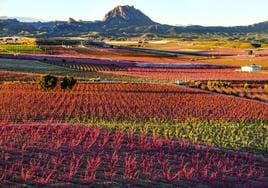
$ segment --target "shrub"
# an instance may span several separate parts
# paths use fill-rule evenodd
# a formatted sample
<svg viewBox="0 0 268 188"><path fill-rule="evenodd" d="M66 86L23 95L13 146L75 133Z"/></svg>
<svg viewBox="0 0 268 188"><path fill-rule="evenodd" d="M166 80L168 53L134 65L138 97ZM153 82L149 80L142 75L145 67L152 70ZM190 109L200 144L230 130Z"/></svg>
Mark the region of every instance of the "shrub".
<svg viewBox="0 0 268 188"><path fill-rule="evenodd" d="M227 88L232 87L232 83L230 82L225 82L225 83L224 87Z"/></svg>
<svg viewBox="0 0 268 188"><path fill-rule="evenodd" d="M209 88L205 85L207 84L201 84L200 88L204 90L207 90Z"/></svg>
<svg viewBox="0 0 268 188"><path fill-rule="evenodd" d="M268 92L268 84L265 84L264 87L264 91L267 92Z"/></svg>
<svg viewBox="0 0 268 188"><path fill-rule="evenodd" d="M208 87L213 87L212 84L214 84L210 81L208 81L207 84Z"/></svg>
<svg viewBox="0 0 268 188"><path fill-rule="evenodd" d="M242 97L246 97L246 94L243 92L237 94L239 95L237 96Z"/></svg>
<svg viewBox="0 0 268 188"><path fill-rule="evenodd" d="M246 83L245 82L244 87L245 90L249 90L250 88L250 84Z"/></svg>
<svg viewBox="0 0 268 188"><path fill-rule="evenodd" d="M262 44L258 42L252 42L251 45L255 48L261 48L262 46Z"/></svg>
<svg viewBox="0 0 268 188"><path fill-rule="evenodd" d="M200 88L202 86L202 82L198 81L195 81L194 84L195 89L196 88Z"/></svg>
<svg viewBox="0 0 268 188"><path fill-rule="evenodd" d="M253 54L254 56L254 51L253 50L249 50L248 53L248 55L252 56Z"/></svg>
<svg viewBox="0 0 268 188"><path fill-rule="evenodd" d="M217 81L208 81L207 83L207 87L211 88L218 87L218 88L222 87L227 88L231 86L231 82L227 82Z"/></svg>
<svg viewBox="0 0 268 188"><path fill-rule="evenodd" d="M45 91L51 90L55 88L57 84L58 79L57 78L57 77L50 75L44 75L40 77L38 81L39 88Z"/></svg>
<svg viewBox="0 0 268 188"><path fill-rule="evenodd" d="M77 82L77 80L76 80L72 77L64 77L61 83L61 89L66 90L66 89L71 90Z"/></svg>

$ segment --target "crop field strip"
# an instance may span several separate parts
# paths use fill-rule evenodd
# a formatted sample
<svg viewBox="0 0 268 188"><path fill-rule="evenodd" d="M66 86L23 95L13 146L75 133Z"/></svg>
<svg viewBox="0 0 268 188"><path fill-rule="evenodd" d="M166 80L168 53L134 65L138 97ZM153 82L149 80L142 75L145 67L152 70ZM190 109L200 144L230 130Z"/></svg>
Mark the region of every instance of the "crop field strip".
<svg viewBox="0 0 268 188"><path fill-rule="evenodd" d="M81 71L95 72L108 71L115 71L122 70L123 68L116 65L111 64L111 65L88 63L70 62L66 62L64 58L64 61L60 62L52 61L54 62L47 61L43 61L43 62L54 65L65 67L72 69L78 70Z"/></svg>
<svg viewBox="0 0 268 188"><path fill-rule="evenodd" d="M268 132L268 122L257 121L251 122L208 121L193 120L189 120L182 122L148 120L150 121L130 121L126 120L122 121L117 121L94 119L86 119L80 120L75 118L67 121L56 121L59 122L66 122L72 125L84 125L88 127L98 128L116 131L133 132L138 135L143 134L152 136L155 135L165 139L180 140L186 140L195 144L202 143L220 148L224 148L233 150L246 151L268 155L268 141L266 133ZM16 123L24 123L24 121Z"/></svg>
<svg viewBox="0 0 268 188"><path fill-rule="evenodd" d="M126 120L146 120L154 118L161 120L185 120L194 118L206 120L234 120L238 121L245 120L268 120L268 105L263 103L232 97L220 95L212 95L205 91L185 88L179 88L174 86L147 84L79 84L71 91L64 92L59 89L53 91L47 92L40 91L36 85L26 84L20 85L16 83L11 85L0 85L0 116L2 120L18 121L30 119L31 120L60 119L58 120L77 118L90 118Z"/></svg>
<svg viewBox="0 0 268 188"><path fill-rule="evenodd" d="M107 59L115 61L123 61L136 62L137 60L141 62L163 63L174 63L176 64L181 62L185 62L185 60L188 60L195 57L189 56L183 56L179 58L177 57L164 57L160 55L149 54L129 49L112 49L108 48L106 49L93 47L81 48L72 48L70 49L61 47L61 46L46 46L42 47L45 48L47 52L47 53L51 55L51 57L55 56L63 58L94 58L98 58Z"/></svg>
<svg viewBox="0 0 268 188"><path fill-rule="evenodd" d="M17 76L15 76L15 74L26 74L28 75L30 73L38 75L41 74L51 74L61 76L65 76L67 75L75 77L80 80L89 81L95 80L112 81L126 81L133 82L138 81L140 82L146 80L141 78L136 78L124 76L110 74L106 73L96 72L96 71L101 68L98 66L89 66L86 68L93 70L93 68L95 72L83 71L82 71L75 69L70 69L70 68L47 63L35 60L10 59L4 58L0 58L0 77L0 81L23 81ZM14 78L10 78L9 80L6 80L7 77L6 72L10 72L10 74L14 74Z"/></svg>
<svg viewBox="0 0 268 188"><path fill-rule="evenodd" d="M262 66L264 71L267 73L268 66L267 61L267 56L266 54L260 57L252 57L244 56L240 57L242 56L234 57L228 57L216 59L201 59L200 61L201 63L205 63L217 65L235 66L238 67L251 65L249 64L256 64Z"/></svg>
<svg viewBox="0 0 268 188"><path fill-rule="evenodd" d="M234 69L167 69L161 68L163 69L157 68L128 68L128 70L125 70L113 71L109 73L120 75L132 76L145 78L158 79L173 81L180 80L211 80L232 81L250 81L254 80L259 81L268 81L268 74L262 73L246 73L237 71Z"/></svg>
<svg viewBox="0 0 268 188"><path fill-rule="evenodd" d="M239 187L248 186L263 186L268 185L264 178L267 171L267 158L243 152L229 152L225 150L215 150L209 146L203 146L191 144L184 140L178 141L167 139L162 139L154 135L150 137L142 134L137 136L132 132L127 133L119 131L113 132L96 128L90 128L78 126L73 126L57 124L25 124L21 126L6 124L0 126L1 135L0 140L0 182L4 185L8 186L31 185L61 185L62 183L75 186L89 184L97 186L97 185L132 186L153 185L157 187L166 186L173 186L188 187L200 185L235 186Z"/></svg>
<svg viewBox="0 0 268 188"><path fill-rule="evenodd" d="M48 64L33 60L14 59L0 58L0 70L7 71L19 72L30 73L63 73L68 74L70 71L70 69L58 66Z"/></svg>
<svg viewBox="0 0 268 188"><path fill-rule="evenodd" d="M263 102L268 102L268 88L267 82L259 83L255 83L258 81L252 81L253 83L251 84L247 82L236 83L232 84L229 86L213 86L210 84L214 82L209 81L206 83L198 82L196 82L201 84L198 88L204 90L209 91L212 93L222 94L227 95L240 97L246 99L251 99ZM196 87L193 85L188 85L191 87Z"/></svg>
<svg viewBox="0 0 268 188"><path fill-rule="evenodd" d="M25 54L29 54L33 53L31 54L41 53L43 52L42 49L41 49L35 45L16 45L6 44L4 45L0 45L0 54L9 54L20 53Z"/></svg>
<svg viewBox="0 0 268 188"><path fill-rule="evenodd" d="M38 79L38 75L34 74L24 73L13 72L5 71L0 71L0 82L13 82L20 81L29 82L33 82L37 80Z"/></svg>
<svg viewBox="0 0 268 188"><path fill-rule="evenodd" d="M226 93L234 94L242 97L246 97L248 98L260 100L268 102L268 91L265 90L261 88L262 89L258 88L251 88L245 91L245 89L241 87L235 87L232 89L227 89L224 91L224 89L218 91L221 92L223 91Z"/></svg>

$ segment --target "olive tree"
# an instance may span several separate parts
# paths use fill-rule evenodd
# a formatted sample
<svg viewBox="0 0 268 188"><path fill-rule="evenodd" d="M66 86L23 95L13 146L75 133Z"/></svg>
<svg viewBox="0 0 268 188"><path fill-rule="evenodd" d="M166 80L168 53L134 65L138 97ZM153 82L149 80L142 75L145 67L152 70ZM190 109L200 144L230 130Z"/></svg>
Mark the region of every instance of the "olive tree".
<svg viewBox="0 0 268 188"><path fill-rule="evenodd" d="M51 90L55 88L57 85L58 78L54 76L50 75L44 75L40 77L38 81L39 88L45 91Z"/></svg>
<svg viewBox="0 0 268 188"><path fill-rule="evenodd" d="M77 80L72 77L64 77L62 81L61 82L61 89L66 90L70 90L74 87L77 82Z"/></svg>

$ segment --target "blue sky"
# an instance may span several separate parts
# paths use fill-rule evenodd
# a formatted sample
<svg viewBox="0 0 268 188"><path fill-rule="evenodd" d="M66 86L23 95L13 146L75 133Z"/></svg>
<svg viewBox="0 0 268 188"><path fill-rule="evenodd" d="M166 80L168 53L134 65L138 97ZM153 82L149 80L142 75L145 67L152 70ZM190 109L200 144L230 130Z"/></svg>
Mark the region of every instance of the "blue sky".
<svg viewBox="0 0 268 188"><path fill-rule="evenodd" d="M48 20L66 20L70 17L77 19L88 20L101 20L108 11L119 5L133 5L142 11L157 22L175 25L189 25L193 24L206 25L222 25L226 26L233 25L245 25L268 20L268 13L267 9L268 5L268 0L0 0L0 16L9 16L30 17Z"/></svg>

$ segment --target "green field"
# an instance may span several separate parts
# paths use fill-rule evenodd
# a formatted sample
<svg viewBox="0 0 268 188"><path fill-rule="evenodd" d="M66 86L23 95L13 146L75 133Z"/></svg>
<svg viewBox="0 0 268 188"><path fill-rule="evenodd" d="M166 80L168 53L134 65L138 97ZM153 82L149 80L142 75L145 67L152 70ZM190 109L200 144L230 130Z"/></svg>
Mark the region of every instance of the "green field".
<svg viewBox="0 0 268 188"><path fill-rule="evenodd" d="M44 52L37 46L35 45L17 45L3 44L5 45L0 45L0 54L14 54L21 53L32 54Z"/></svg>
<svg viewBox="0 0 268 188"><path fill-rule="evenodd" d="M239 150L251 151L259 153L268 154L268 140L265 134L268 130L268 123L259 121L251 122L236 122L214 121L208 121L190 120L183 122L173 122L152 120L148 121L114 121L91 119L86 119L82 120L76 119L72 119L67 122L74 124L81 124L86 125L91 127L95 127L104 128L110 130L119 130L123 131L128 132L134 131L136 134L157 135L163 138L169 139L182 140L182 139L187 140L193 143L199 143L211 145L222 148L225 148Z"/></svg>

